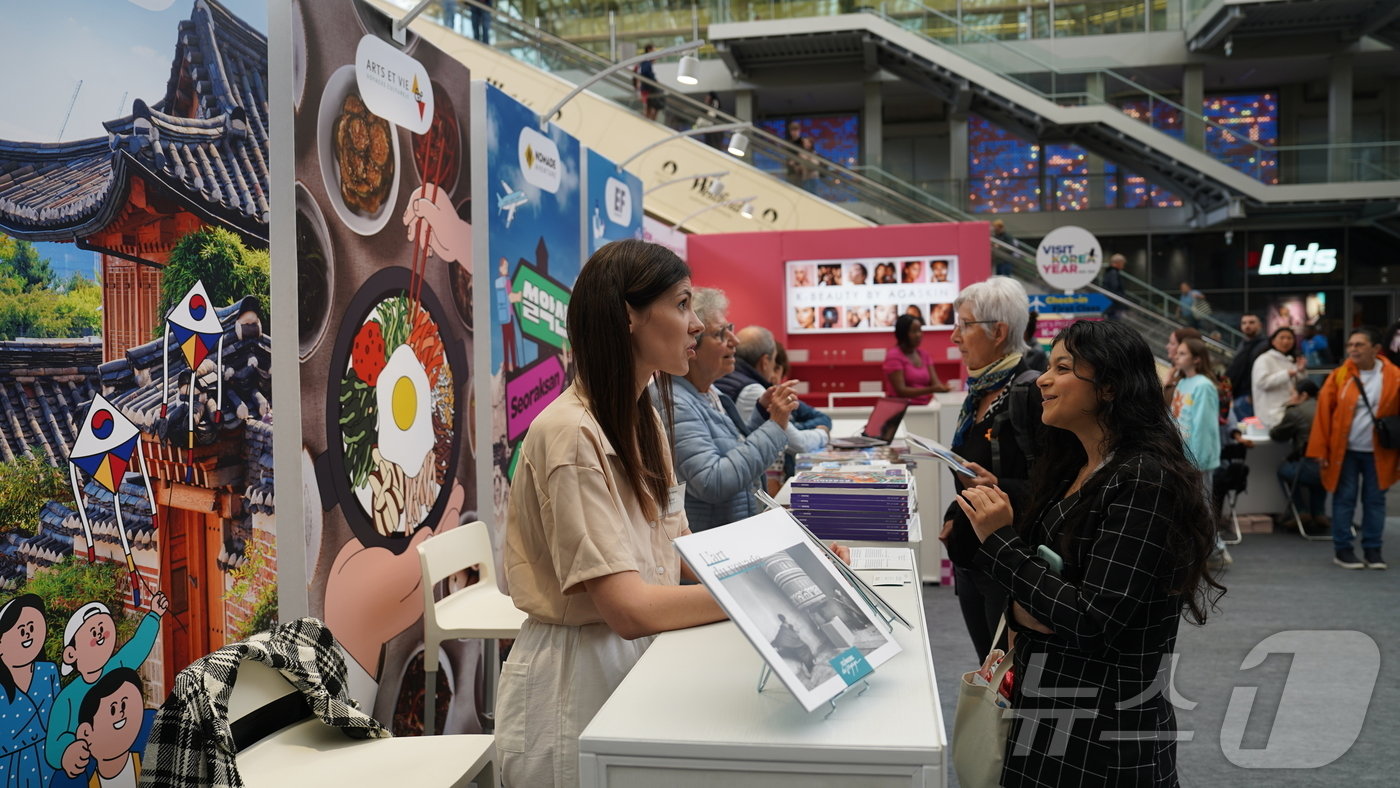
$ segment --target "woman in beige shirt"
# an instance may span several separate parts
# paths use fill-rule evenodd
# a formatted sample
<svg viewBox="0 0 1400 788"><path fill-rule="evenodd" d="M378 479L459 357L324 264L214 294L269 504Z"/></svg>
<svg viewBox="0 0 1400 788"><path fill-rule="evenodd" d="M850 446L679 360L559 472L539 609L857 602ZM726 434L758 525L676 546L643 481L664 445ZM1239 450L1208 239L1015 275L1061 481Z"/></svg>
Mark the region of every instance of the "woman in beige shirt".
<svg viewBox="0 0 1400 788"><path fill-rule="evenodd" d="M684 376L703 327L690 305L692 287L688 267L665 247L627 239L605 245L584 265L571 296L567 327L577 369L576 382L541 412L528 432L511 489L505 549L505 567L513 602L529 615L501 673L496 735L505 786L573 786L578 784L578 737L658 633L724 619L724 614L703 585L678 585L688 575L670 541L688 531L681 490L676 488L666 433L646 387L658 372ZM669 412L669 378L663 374L657 382Z"/></svg>

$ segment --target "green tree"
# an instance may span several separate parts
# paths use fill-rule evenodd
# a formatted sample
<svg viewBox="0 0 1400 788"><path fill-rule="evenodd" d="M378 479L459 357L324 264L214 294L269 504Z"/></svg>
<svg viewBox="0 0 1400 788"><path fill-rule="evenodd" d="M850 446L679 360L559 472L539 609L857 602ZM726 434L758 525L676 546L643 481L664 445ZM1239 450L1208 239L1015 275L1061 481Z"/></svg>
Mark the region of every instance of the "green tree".
<svg viewBox="0 0 1400 788"><path fill-rule="evenodd" d="M48 338L64 338L97 335L101 325L101 291L98 285L84 280L79 284L71 284L66 290L40 289L28 292L0 292L0 339L11 339L19 337Z"/></svg>
<svg viewBox="0 0 1400 788"><path fill-rule="evenodd" d="M198 280L203 282L214 307L223 307L248 295L258 296L262 304L262 314L266 319L270 288L268 251L248 249L238 235L224 228L204 227L181 238L170 253L168 264L163 271L158 313L165 315Z"/></svg>
<svg viewBox="0 0 1400 788"><path fill-rule="evenodd" d="M21 337L44 338L62 338L88 336L98 333L101 323L101 288L95 283L76 274L67 280L56 280L48 259L40 257L32 243L0 235L0 340Z"/></svg>
<svg viewBox="0 0 1400 788"><path fill-rule="evenodd" d="M78 608L90 602L101 602L110 610L116 623L118 644L125 643L134 633L136 624L122 614L130 594L129 578L123 564L103 561L90 564L86 559L71 555L51 567L39 571L16 593L34 593L45 601L48 632L42 656L59 664L62 662L63 632L67 621ZM76 676L76 672L68 674L67 681Z"/></svg>
<svg viewBox="0 0 1400 788"><path fill-rule="evenodd" d="M62 470L50 465L43 458L42 452L36 446L28 456L18 457L14 462L0 465L0 534L13 533L31 537L38 531L40 513L47 502L54 501L75 509L69 482Z"/></svg>
<svg viewBox="0 0 1400 788"><path fill-rule="evenodd" d="M0 277L18 277L24 290L47 289L53 282L54 276L49 259L40 257L37 250L30 242L6 237L0 248Z"/></svg>

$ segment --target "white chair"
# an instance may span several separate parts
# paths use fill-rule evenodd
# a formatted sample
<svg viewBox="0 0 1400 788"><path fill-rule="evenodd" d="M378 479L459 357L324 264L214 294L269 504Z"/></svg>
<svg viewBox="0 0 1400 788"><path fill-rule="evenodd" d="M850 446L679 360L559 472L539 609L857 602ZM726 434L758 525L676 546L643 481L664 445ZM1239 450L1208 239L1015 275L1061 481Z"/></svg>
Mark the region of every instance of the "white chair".
<svg viewBox="0 0 1400 788"><path fill-rule="evenodd" d="M485 640L485 707L483 716L489 726L494 724L494 704L499 663L498 639L516 637L527 615L515 607L510 597L500 593L495 582L493 558L487 526L480 520L436 535L419 544L424 610L424 659L425 681L424 736L435 732L435 701L439 646L443 641L464 638ZM444 578L473 566L479 567L480 581L439 599L435 598L435 588Z"/></svg>
<svg viewBox="0 0 1400 788"><path fill-rule="evenodd" d="M255 740L237 753L235 761L240 777L248 787L327 784L341 788L382 788L393 785L464 788L474 782L483 788L496 788L494 736L488 735L466 735L354 739L310 714L302 695L280 672L260 662L242 661L230 696L228 716L236 741L244 737Z"/></svg>

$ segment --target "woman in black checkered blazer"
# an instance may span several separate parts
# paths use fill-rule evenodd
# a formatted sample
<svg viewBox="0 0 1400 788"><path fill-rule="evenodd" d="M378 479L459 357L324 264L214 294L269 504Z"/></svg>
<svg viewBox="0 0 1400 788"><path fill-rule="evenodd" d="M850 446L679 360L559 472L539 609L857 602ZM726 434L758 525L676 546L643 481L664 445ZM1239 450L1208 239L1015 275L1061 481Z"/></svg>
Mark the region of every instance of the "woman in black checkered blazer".
<svg viewBox="0 0 1400 788"><path fill-rule="evenodd" d="M1151 351L1139 334L1119 323L1077 321L1054 341L1049 370L1038 379L1047 431L1045 449L1034 470L1029 504L1019 518L999 488L968 488L960 500L982 542L978 563L1010 593L1008 624L1015 633L1013 707L1016 713L1006 747L1003 786L1176 786L1174 714L1165 693L1172 651L1183 610L1193 623L1202 623L1224 589L1208 574L1207 559L1214 543L1215 525L1206 506L1200 476L1187 460L1180 436L1161 397Z"/></svg>

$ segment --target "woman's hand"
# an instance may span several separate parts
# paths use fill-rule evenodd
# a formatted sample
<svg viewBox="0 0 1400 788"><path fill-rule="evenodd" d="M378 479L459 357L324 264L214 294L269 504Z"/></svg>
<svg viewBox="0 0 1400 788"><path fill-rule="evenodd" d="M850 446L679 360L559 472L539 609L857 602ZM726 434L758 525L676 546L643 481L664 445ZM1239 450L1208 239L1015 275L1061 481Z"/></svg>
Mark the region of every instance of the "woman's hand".
<svg viewBox="0 0 1400 788"><path fill-rule="evenodd" d="M771 387L764 393L770 398L766 406L771 420L785 430L791 414L800 404L797 394L792 391L788 382ZM762 405L762 396L759 401Z"/></svg>
<svg viewBox="0 0 1400 788"><path fill-rule="evenodd" d="M1016 623L1022 627L1044 634L1053 634L1053 630L1038 620L1031 614L1018 602L1013 602L1013 617Z"/></svg>
<svg viewBox="0 0 1400 788"><path fill-rule="evenodd" d="M848 566L850 565L850 549L847 547L836 542L830 542L827 547L844 563Z"/></svg>
<svg viewBox="0 0 1400 788"><path fill-rule="evenodd" d="M1014 512L1008 495L998 487L972 487L963 490L955 500L969 518L979 539L983 542L992 533L1001 528L1012 524L1014 520Z"/></svg>
<svg viewBox="0 0 1400 788"><path fill-rule="evenodd" d="M973 462L969 462L964 466L974 472L976 476L969 479L963 479L963 484L967 487L995 487L998 483L998 477L994 474L979 464Z"/></svg>
<svg viewBox="0 0 1400 788"><path fill-rule="evenodd" d="M953 520L946 520L943 525L938 537L939 541L946 545L947 541L951 534L953 529Z"/></svg>

